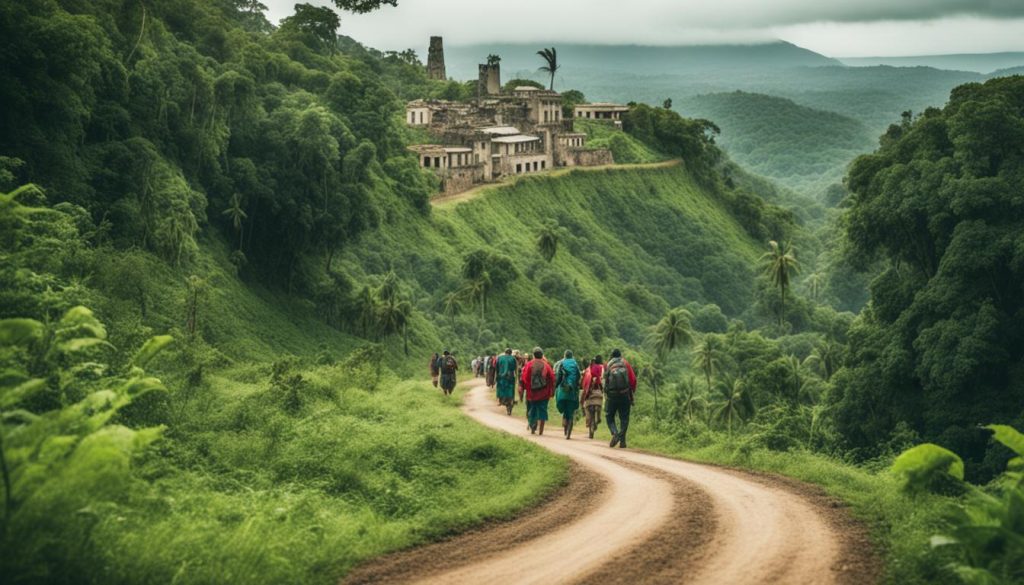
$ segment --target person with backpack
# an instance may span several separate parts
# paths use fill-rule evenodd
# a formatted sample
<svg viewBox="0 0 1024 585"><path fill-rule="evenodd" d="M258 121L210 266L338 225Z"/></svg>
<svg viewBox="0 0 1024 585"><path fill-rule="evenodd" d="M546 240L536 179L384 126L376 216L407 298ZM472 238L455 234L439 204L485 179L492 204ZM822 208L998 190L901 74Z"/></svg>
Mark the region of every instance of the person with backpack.
<svg viewBox="0 0 1024 585"><path fill-rule="evenodd" d="M527 410L528 427L532 434L538 432L543 435L544 427L548 417L548 403L554 393L555 377L551 366L544 357L543 350L537 346L533 352L534 359L528 361L523 369L521 380L522 390L521 398L525 394Z"/></svg>
<svg viewBox="0 0 1024 585"><path fill-rule="evenodd" d="M429 368L433 387L438 388L440 370L439 357L440 357L438 353L434 352L430 360Z"/></svg>
<svg viewBox="0 0 1024 585"><path fill-rule="evenodd" d="M571 437L572 424L574 420L576 411L579 405L579 389L581 378L581 371L579 365L574 358L572 350L566 350L563 359L559 360L554 367L555 377L555 394L556 408L562 416L563 431L567 439Z"/></svg>
<svg viewBox="0 0 1024 585"><path fill-rule="evenodd" d="M442 357L439 359L440 381L441 387L447 397L452 393L456 384L456 373L458 369L458 364L456 359L449 350L444 350Z"/></svg>
<svg viewBox="0 0 1024 585"><path fill-rule="evenodd" d="M586 423L592 438L594 432L599 424L601 408L604 400L603 379L604 367L602 355L596 355L589 366L584 371L582 390L580 399L582 408L586 419Z"/></svg>
<svg viewBox="0 0 1024 585"><path fill-rule="evenodd" d="M612 435L610 446L615 447L626 448L626 435L628 428L630 411L633 404L636 387L636 375L631 365L623 358L620 349L614 349L603 374L606 422ZM616 426L616 416L618 416L621 426Z"/></svg>
<svg viewBox="0 0 1024 585"><path fill-rule="evenodd" d="M496 377L496 395L500 405L505 406L509 415L511 415L513 406L515 402L515 392L516 380L518 369L518 364L516 359L513 355L512 349L507 348L502 356L497 358L495 367Z"/></svg>

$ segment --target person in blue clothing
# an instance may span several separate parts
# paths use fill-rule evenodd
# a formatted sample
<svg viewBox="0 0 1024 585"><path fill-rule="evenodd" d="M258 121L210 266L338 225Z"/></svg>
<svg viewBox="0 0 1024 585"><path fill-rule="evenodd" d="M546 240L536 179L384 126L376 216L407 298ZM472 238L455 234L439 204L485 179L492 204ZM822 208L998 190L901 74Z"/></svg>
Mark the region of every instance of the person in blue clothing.
<svg viewBox="0 0 1024 585"><path fill-rule="evenodd" d="M500 404L506 407L507 413L511 415L515 399L515 389L518 365L511 348L507 348L502 356L497 358L496 363L496 395Z"/></svg>
<svg viewBox="0 0 1024 585"><path fill-rule="evenodd" d="M567 440L571 435L572 423L579 405L579 389L582 376L579 365L575 359L571 350L566 350L563 358L554 365L556 391L555 392L556 408L563 416L562 425Z"/></svg>

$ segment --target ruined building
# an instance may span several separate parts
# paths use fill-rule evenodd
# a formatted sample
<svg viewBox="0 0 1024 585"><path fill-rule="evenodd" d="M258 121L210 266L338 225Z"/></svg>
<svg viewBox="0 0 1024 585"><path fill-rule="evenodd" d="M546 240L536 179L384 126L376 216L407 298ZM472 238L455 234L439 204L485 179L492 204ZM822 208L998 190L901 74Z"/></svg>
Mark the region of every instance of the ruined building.
<svg viewBox="0 0 1024 585"><path fill-rule="evenodd" d="M428 52L427 71L429 79L438 80L447 80L445 66L443 44L443 39L439 36L431 36Z"/></svg>
<svg viewBox="0 0 1024 585"><path fill-rule="evenodd" d="M435 143L410 146L409 150L417 154L421 167L429 169L441 178L442 190L445 194L458 193L478 184L493 182L509 176L542 172L558 167L606 165L614 162L610 150L587 148L587 134L574 131L574 118L563 118L561 95L556 92L529 86L516 87L511 91L503 92L500 83L499 57L490 55L487 64L480 64L477 99L466 102L435 100L415 100L406 105L407 125L426 129Z"/></svg>
<svg viewBox="0 0 1024 585"><path fill-rule="evenodd" d="M478 98L497 95L501 92L500 69L500 58L496 55L489 55L486 64L479 64L478 90L477 94Z"/></svg>

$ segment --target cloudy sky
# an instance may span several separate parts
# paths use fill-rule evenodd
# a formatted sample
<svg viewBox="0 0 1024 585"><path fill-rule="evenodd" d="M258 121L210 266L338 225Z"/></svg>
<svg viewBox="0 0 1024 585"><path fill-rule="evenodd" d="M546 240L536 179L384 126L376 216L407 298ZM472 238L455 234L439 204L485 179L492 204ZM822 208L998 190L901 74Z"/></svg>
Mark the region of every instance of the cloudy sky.
<svg viewBox="0 0 1024 585"><path fill-rule="evenodd" d="M423 48L429 35L444 35L446 45L461 45L482 42L537 42L552 41L615 44L623 43L668 45L785 40L831 57L916 55L1013 51L1024 51L1024 0L560 0L399 0L398 7L387 7L367 15L342 14L342 33L373 47L384 49ZM275 23L292 12L296 0L262 0L269 8L268 18ZM329 0L304 0L309 3L328 5Z"/></svg>

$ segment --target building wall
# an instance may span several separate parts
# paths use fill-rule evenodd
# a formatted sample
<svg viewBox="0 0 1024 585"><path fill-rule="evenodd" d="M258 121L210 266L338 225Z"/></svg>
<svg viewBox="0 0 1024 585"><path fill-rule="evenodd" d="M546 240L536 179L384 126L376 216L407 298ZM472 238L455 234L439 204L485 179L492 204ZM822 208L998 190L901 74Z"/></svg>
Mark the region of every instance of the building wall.
<svg viewBox="0 0 1024 585"><path fill-rule="evenodd" d="M407 108L406 113L406 121L409 126L421 126L430 125L432 122L432 112L430 108L426 107L418 107L414 108Z"/></svg>
<svg viewBox="0 0 1024 585"><path fill-rule="evenodd" d="M483 182L482 170L482 166L477 165L475 166L449 169L441 174L442 182L442 192L446 195L450 195L462 192L471 188L478 183Z"/></svg>
<svg viewBox="0 0 1024 585"><path fill-rule="evenodd" d="M567 149L565 153L564 166L573 167L577 166L582 167L609 165L614 164L613 156L610 150L606 149L595 149L591 150L577 149Z"/></svg>
<svg viewBox="0 0 1024 585"><path fill-rule="evenodd" d="M499 95L501 90L500 73L500 64L489 65L487 64L479 64L478 89L480 95Z"/></svg>

